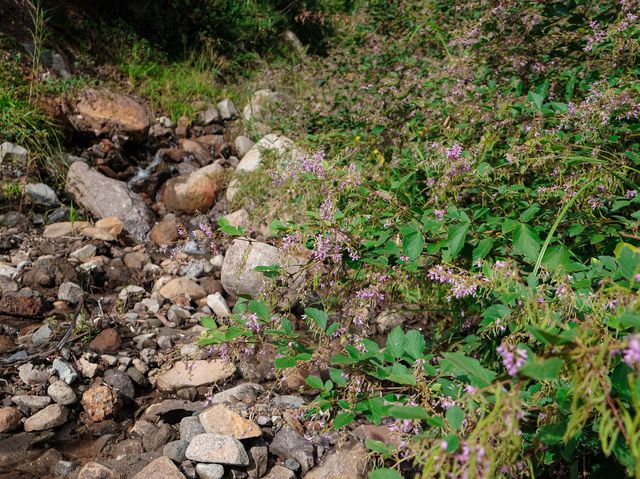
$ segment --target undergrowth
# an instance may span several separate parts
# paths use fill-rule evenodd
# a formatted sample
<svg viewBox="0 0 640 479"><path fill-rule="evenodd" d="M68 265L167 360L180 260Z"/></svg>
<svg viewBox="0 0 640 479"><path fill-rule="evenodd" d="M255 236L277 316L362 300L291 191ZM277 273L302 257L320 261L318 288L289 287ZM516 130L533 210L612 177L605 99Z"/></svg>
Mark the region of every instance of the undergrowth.
<svg viewBox="0 0 640 479"><path fill-rule="evenodd" d="M299 162L273 162L255 174L253 196L275 204L292 197L308 211L304 221L275 221L271 224L284 258L305 250L309 260L300 271L270 266L260 270L275 280L271 295L236 303L233 318L204 321L209 331L203 342L213 354L246 358L272 342L277 349L282 381L302 373L316 398L305 415L307 430L347 430L364 421L385 427L392 440L366 442L386 467L370 472L370 478L640 477L640 382L639 239L640 91L638 2L634 1L500 2L406 2L371 1L356 13L327 59L304 58L296 69L268 69L260 86L276 88L293 96L303 82L305 93L272 123L313 152ZM306 309L297 326L283 312L281 285L289 282ZM402 327L380 321L393 311ZM245 233L223 224L222 231L231 236Z"/></svg>

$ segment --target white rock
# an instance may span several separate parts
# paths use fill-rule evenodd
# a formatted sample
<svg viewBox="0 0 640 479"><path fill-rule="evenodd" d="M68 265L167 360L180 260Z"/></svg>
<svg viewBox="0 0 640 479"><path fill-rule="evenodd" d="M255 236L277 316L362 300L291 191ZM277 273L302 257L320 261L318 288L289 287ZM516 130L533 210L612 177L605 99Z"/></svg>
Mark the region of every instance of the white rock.
<svg viewBox="0 0 640 479"><path fill-rule="evenodd" d="M237 111L232 101L228 99L224 99L217 104L217 109L220 115L223 120L228 120L236 116L237 116Z"/></svg>
<svg viewBox="0 0 640 479"><path fill-rule="evenodd" d="M5 142L0 145L0 165L5 161L12 161L23 164L27 162L28 156L28 150L25 148L19 145L7 142Z"/></svg>
<svg viewBox="0 0 640 479"><path fill-rule="evenodd" d="M231 311L226 301L222 295L218 292L207 296L207 304L215 314L219 317L230 317Z"/></svg>
<svg viewBox="0 0 640 479"><path fill-rule="evenodd" d="M61 405L69 405L74 404L77 400L76 396L72 388L63 381L56 381L49 386L47 390L47 394L57 403Z"/></svg>
<svg viewBox="0 0 640 479"><path fill-rule="evenodd" d="M141 295L145 293L145 289L139 286L135 285L128 285L120 291L118 296L120 300L125 301L131 296L137 295Z"/></svg>
<svg viewBox="0 0 640 479"><path fill-rule="evenodd" d="M68 413L67 409L57 404L53 404L46 407L27 419L24 424L24 428L26 432L50 429L62 425L67 421Z"/></svg>
<svg viewBox="0 0 640 479"><path fill-rule="evenodd" d="M35 184L27 184L25 187L25 193L33 204L51 208L58 206L60 202L54 190L44 183L39 183Z"/></svg>
<svg viewBox="0 0 640 479"><path fill-rule="evenodd" d="M80 286L72 282L65 282L60 285L58 292L58 299L64 301L74 304L79 303L83 297L84 293Z"/></svg>
<svg viewBox="0 0 640 479"><path fill-rule="evenodd" d="M245 449L241 442L233 437L225 436L209 433L196 435L190 443L186 451L186 458L199 462L215 463L240 466L245 466L249 465L249 459Z"/></svg>
<svg viewBox="0 0 640 479"><path fill-rule="evenodd" d="M84 262L92 258L96 255L97 249L93 244L88 244L74 251L70 255L70 257L75 258L83 262Z"/></svg>

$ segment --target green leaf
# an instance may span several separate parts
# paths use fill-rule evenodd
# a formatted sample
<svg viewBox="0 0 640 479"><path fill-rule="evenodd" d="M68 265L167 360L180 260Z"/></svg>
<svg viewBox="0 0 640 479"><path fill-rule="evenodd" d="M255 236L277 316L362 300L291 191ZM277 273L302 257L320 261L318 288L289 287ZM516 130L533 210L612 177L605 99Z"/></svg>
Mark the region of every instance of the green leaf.
<svg viewBox="0 0 640 479"><path fill-rule="evenodd" d="M403 345L404 351L410 356L414 359L418 359L423 356L426 345L424 337L422 333L416 330L409 330L405 335Z"/></svg>
<svg viewBox="0 0 640 479"><path fill-rule="evenodd" d="M322 391L325 389L324 384L321 378L317 376L313 375L311 375L306 378L306 383L311 387L318 390Z"/></svg>
<svg viewBox="0 0 640 479"><path fill-rule="evenodd" d="M279 276L282 271L282 269L279 265L275 264L274 265L264 266L255 266L254 271L261 273L268 278L275 278Z"/></svg>
<svg viewBox="0 0 640 479"><path fill-rule="evenodd" d="M332 379L335 384L342 386L346 386L348 383L343 374L343 370L335 368L330 368L329 371L330 378Z"/></svg>
<svg viewBox="0 0 640 479"><path fill-rule="evenodd" d="M261 320L265 321L269 321L271 317L271 311L269 307L265 303L253 300L248 303L248 310L256 314Z"/></svg>
<svg viewBox="0 0 640 479"><path fill-rule="evenodd" d="M524 223L528 223L536 214L540 209L540 205L536 204L534 204L528 208L523 212L520 215L520 220Z"/></svg>
<svg viewBox="0 0 640 479"><path fill-rule="evenodd" d="M400 231L403 237L403 253L413 261L417 259L423 251L425 243L422 233L418 227L412 224L401 227Z"/></svg>
<svg viewBox="0 0 640 479"><path fill-rule="evenodd" d="M456 406L451 406L446 412L445 416L450 426L453 430L457 430L461 427L465 417L465 413L460 407Z"/></svg>
<svg viewBox="0 0 640 479"><path fill-rule="evenodd" d="M327 326L328 321L328 317L325 311L320 310L315 308L305 308L305 314L315 322L322 331L325 331Z"/></svg>
<svg viewBox="0 0 640 479"><path fill-rule="evenodd" d="M557 245L547 249L543 257L542 262L550 272L565 271L570 267L570 251L563 245Z"/></svg>
<svg viewBox="0 0 640 479"><path fill-rule="evenodd" d="M368 479L403 479L403 476L397 471L392 469L386 468L381 469L377 469L369 472Z"/></svg>
<svg viewBox="0 0 640 479"><path fill-rule="evenodd" d="M452 434L447 435L445 439L445 440L447 444L447 452L452 453L456 451L458 449L459 445L459 440L456 434L450 433Z"/></svg>
<svg viewBox="0 0 640 479"><path fill-rule="evenodd" d="M241 236L245 234L245 231L243 227L235 227L231 226L227 218L222 217L218 219L219 230L225 234L232 236Z"/></svg>
<svg viewBox="0 0 640 479"><path fill-rule="evenodd" d="M536 261L541 245L541 241L537 232L537 231L527 224L521 223L514 229L512 234L513 246L514 252L521 254L531 261Z"/></svg>
<svg viewBox="0 0 640 479"><path fill-rule="evenodd" d="M467 233L470 226L470 222L465 222L460 224L452 226L448 229L448 246L452 259L455 259L457 257L464 246L466 238Z"/></svg>
<svg viewBox="0 0 640 479"><path fill-rule="evenodd" d="M563 441L564 434L567 426L566 422L560 422L546 425L540 428L538 432L538 437L540 441L547 445L553 445L558 444Z"/></svg>
<svg viewBox="0 0 640 479"><path fill-rule="evenodd" d="M366 447L372 451L385 457L390 457L396 452L394 448L387 445L384 442L376 440L368 439L365 442Z"/></svg>
<svg viewBox="0 0 640 479"><path fill-rule="evenodd" d="M400 326L396 326L389 334L387 338L386 346L386 350L390 352L395 358L401 358L404 352L404 332Z"/></svg>
<svg viewBox="0 0 640 479"><path fill-rule="evenodd" d="M542 94L534 92L535 91L530 91L527 96L527 100L534 104L538 110L541 110L545 98Z"/></svg>
<svg viewBox="0 0 640 479"><path fill-rule="evenodd" d="M490 306L484 310L483 315L484 320L482 321L482 325L485 326L491 324L497 320L505 317L509 315L511 311L509 307L503 304L496 304L491 306Z"/></svg>
<svg viewBox="0 0 640 479"><path fill-rule="evenodd" d="M424 408L416 406L390 406L387 411L388 415L394 418L401 419L416 419L425 420L430 417L426 410Z"/></svg>
<svg viewBox="0 0 640 479"><path fill-rule="evenodd" d="M355 415L351 412L345 412L339 414L334 418L333 422L333 426L334 430L338 430L347 425L351 423L355 419Z"/></svg>
<svg viewBox="0 0 640 479"><path fill-rule="evenodd" d="M487 257L493 246L494 242L492 238L488 237L480 240L478 244L474 249L472 253L473 259L473 263L476 263L479 259L483 259Z"/></svg>
<svg viewBox="0 0 640 479"><path fill-rule="evenodd" d="M529 363L520 369L519 373L536 380L552 380L557 379L564 364L564 360L560 358L555 357L540 362L536 361L536 362Z"/></svg>
<svg viewBox="0 0 640 479"><path fill-rule="evenodd" d="M279 369L282 369L294 367L297 363L297 362L296 358L292 357L282 357L280 358L276 358L274 361L274 366Z"/></svg>
<svg viewBox="0 0 640 479"><path fill-rule="evenodd" d="M201 325L206 328L209 329L217 329L217 325L214 319L210 316L206 316L201 318Z"/></svg>
<svg viewBox="0 0 640 479"><path fill-rule="evenodd" d="M546 344L551 345L560 345L571 344L576 333L571 330L566 330L559 334L558 334L556 329L549 330L545 330L531 325L526 328L537 339Z"/></svg>
<svg viewBox="0 0 640 479"><path fill-rule="evenodd" d="M442 354L444 359L440 361L440 366L445 370L456 375L467 375L473 386L481 387L485 387L491 384L495 378L495 373L481 366L478 360L469 357L461 353L455 352L447 352Z"/></svg>

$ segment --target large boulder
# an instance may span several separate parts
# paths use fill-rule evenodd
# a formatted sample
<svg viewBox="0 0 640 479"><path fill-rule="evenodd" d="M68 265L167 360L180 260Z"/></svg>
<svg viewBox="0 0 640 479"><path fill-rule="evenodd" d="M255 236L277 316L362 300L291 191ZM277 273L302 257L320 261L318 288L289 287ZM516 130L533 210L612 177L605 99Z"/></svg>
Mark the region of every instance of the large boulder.
<svg viewBox="0 0 640 479"><path fill-rule="evenodd" d="M124 182L109 178L92 169L82 161L74 161L69 168L66 181L66 191L74 197L77 202L95 216L101 218L116 216L124 222L125 229L135 241L144 242L150 229L152 218L152 213L139 196L131 191Z"/></svg>
<svg viewBox="0 0 640 479"><path fill-rule="evenodd" d="M91 88L86 88L74 99L67 102L66 109L68 119L75 129L84 133L92 133L97 136L117 134L135 139L141 139L145 137L150 127L150 119L146 108L132 97L123 95L104 89L98 90Z"/></svg>
<svg viewBox="0 0 640 479"><path fill-rule="evenodd" d="M265 154L275 154L279 161L294 164L300 161L304 156L304 151L295 145L293 141L287 137L274 134L268 134L259 141L243 156L236 169L234 174L243 173L248 173L257 170L262 164L264 160ZM227 201L231 202L239 190L239 178L234 178L229 184L226 194Z"/></svg>
<svg viewBox="0 0 640 479"><path fill-rule="evenodd" d="M233 241L227 250L224 259L221 272L221 281L224 288L231 295L247 295L255 298L262 293L267 279L263 273L255 271L255 267L278 265L285 269L290 274L297 274L307 261L303 254L282 256L277 248L268 244L241 238ZM292 286L299 284L303 279L301 274Z"/></svg>
<svg viewBox="0 0 640 479"><path fill-rule="evenodd" d="M169 209L191 213L208 211L214 204L217 194L221 188L221 183L220 178L225 169L218 164L212 164L199 169L189 174L176 177L169 180L165 183L161 191L160 199Z"/></svg>

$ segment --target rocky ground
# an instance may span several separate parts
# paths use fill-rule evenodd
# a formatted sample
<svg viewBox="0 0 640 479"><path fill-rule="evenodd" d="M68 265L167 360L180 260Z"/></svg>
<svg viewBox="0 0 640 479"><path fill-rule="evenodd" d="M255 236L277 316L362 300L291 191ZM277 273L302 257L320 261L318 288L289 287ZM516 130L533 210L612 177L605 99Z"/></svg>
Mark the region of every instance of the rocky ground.
<svg viewBox="0 0 640 479"><path fill-rule="evenodd" d="M33 181L23 187L27 201L0 213L0 478L270 478L364 478L368 456L362 439L386 433L371 426L361 426L353 438L309 432L301 413L310 398L302 396L296 385L276 382L270 351L236 364L216 357L196 344L204 328L199 324L203 316L227 317L237 294L258 295L265 279L252 268L283 260L262 235L223 241L210 231L217 218L225 216L231 226L248 225L248 211L229 211L229 203L238 192L239 172L257 169L266 149L297 156L302 154L289 139L273 134L261 122L277 95L268 91L257 92L240 114L228 99L214 105L204 105L196 123L181 118L174 126L168 118L151 119L144 105L134 98L102 90L87 89L64 107L79 149L63 158L69 168L64 190ZM0 170L5 178L23 178L28 152L19 145L5 143L0 146ZM265 136L257 145L240 133L247 120Z"/></svg>

